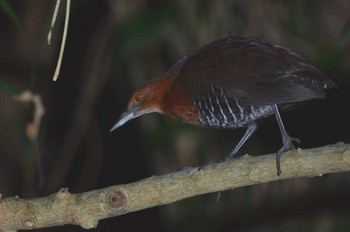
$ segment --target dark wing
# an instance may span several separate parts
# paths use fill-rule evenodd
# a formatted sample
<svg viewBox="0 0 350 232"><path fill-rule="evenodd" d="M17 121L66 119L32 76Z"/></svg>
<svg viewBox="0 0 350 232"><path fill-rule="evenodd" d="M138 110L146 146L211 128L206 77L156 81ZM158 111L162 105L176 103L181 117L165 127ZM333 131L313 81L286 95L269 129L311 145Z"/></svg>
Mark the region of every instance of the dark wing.
<svg viewBox="0 0 350 232"><path fill-rule="evenodd" d="M226 39L220 40L207 45L189 55L175 65L169 72L175 73L177 76L174 81L174 85L182 86L189 93L193 96L204 93L213 86L223 89L223 94L229 98L239 99L243 103L256 105L279 104L285 104L304 101L316 98L324 98L325 94L324 89L335 87L332 81L300 55L288 49L278 46L269 44L259 39L252 37L231 37Z"/></svg>

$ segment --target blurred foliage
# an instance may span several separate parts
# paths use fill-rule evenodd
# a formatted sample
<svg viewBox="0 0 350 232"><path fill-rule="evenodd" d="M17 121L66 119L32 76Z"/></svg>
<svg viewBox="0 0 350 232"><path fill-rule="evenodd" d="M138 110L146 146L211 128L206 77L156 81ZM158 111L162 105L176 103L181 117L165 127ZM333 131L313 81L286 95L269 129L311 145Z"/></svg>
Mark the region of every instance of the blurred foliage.
<svg viewBox="0 0 350 232"><path fill-rule="evenodd" d="M2 89L7 93L12 96L13 96L17 95L16 91L1 77L1 74L0 76L0 89Z"/></svg>
<svg viewBox="0 0 350 232"><path fill-rule="evenodd" d="M22 24L19 18L9 3L5 0L0 0L0 8L2 11L3 12L8 15L8 16L12 21L12 22L16 24L16 26L20 29L22 28Z"/></svg>
<svg viewBox="0 0 350 232"><path fill-rule="evenodd" d="M126 21L123 26L123 35L124 39L122 41L123 47L122 53L127 53L124 55L129 56L142 49L146 48L156 41L166 36L167 32L167 27L171 24L175 22L175 18L176 16L173 11L170 7L160 8L162 9L156 8L150 10L150 11L141 15L138 15Z"/></svg>
<svg viewBox="0 0 350 232"><path fill-rule="evenodd" d="M211 41L228 36L247 35L260 37L269 42L288 47L302 54L323 71L338 85L339 89L330 93L328 99L313 102L299 109L282 115L287 131L302 140L301 148L315 147L341 141L350 143L348 102L350 95L350 2L346 0L301 0L289 1L267 0L226 0L210 1L164 0L73 1L67 42L59 82L52 83L51 78L55 67L62 30L65 0L61 4L57 24L54 29L52 46L47 46L46 41L55 1L15 1L0 0L0 161L0 191L6 196L36 197L49 194L67 185L72 192L80 192L116 184L132 182L151 175L168 173L184 166L196 166L211 161L219 161L231 150L243 134L243 130L219 130L197 127L154 114L135 119L113 133L107 133L126 106L131 91L143 82L160 75L188 53ZM112 227L132 231L146 230L159 231L348 231L350 218L349 204L350 185L348 172L316 178L303 178L252 186L222 193L219 202L215 193L189 199L167 206L163 206L102 221L95 231L110 231ZM275 152L281 145L279 130L273 117L260 122L258 131L241 150L241 154L246 152L253 155ZM37 142L31 143L25 135L26 124L33 119L32 108L20 106L11 96L28 88L42 97L46 111ZM75 226L66 226L64 231L83 231ZM61 231L63 228L51 228L44 231Z"/></svg>
<svg viewBox="0 0 350 232"><path fill-rule="evenodd" d="M314 62L317 64L321 67L323 67L323 71L328 72L330 72L336 67L340 60L342 55L341 51L337 50L326 50L319 54L317 60Z"/></svg>

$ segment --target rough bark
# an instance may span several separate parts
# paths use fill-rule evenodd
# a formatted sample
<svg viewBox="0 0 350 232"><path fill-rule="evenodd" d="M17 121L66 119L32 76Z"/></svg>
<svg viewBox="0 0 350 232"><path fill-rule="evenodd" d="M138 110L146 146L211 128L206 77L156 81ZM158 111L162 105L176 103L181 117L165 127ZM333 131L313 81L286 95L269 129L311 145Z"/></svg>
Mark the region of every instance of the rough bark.
<svg viewBox="0 0 350 232"><path fill-rule="evenodd" d="M306 150L298 149L283 154L281 162L282 172L281 176L276 176L275 154L263 155L254 157L247 155L225 163L212 164L200 169L189 167L174 173L160 176L153 176L134 183L113 186L106 188L78 194L69 193L67 188L63 188L58 192L46 197L31 199L21 199L17 197L2 198L0 193L0 232L16 231L22 229L31 229L55 226L67 224L75 224L85 228L95 228L99 220L124 214L164 204L169 204L187 198L207 193L229 190L238 187L291 178L321 176L328 173L343 172L350 171L350 144L338 143L332 145Z"/></svg>

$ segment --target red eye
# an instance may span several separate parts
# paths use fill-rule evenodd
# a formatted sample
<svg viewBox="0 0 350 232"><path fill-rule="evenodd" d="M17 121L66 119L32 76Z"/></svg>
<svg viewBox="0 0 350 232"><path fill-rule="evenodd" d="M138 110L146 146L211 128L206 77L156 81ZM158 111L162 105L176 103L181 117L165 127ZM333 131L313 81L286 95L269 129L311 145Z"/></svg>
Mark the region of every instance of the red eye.
<svg viewBox="0 0 350 232"><path fill-rule="evenodd" d="M142 100L142 95L139 93L137 93L134 98L136 102L141 102Z"/></svg>

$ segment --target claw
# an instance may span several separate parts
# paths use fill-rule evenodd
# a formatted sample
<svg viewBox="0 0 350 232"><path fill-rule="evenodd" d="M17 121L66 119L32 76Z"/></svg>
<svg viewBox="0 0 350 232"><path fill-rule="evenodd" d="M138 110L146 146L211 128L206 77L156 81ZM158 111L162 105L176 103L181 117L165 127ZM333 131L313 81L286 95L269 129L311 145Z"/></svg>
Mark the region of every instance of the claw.
<svg viewBox="0 0 350 232"><path fill-rule="evenodd" d="M214 165L219 163L212 161L210 161L208 162L203 165L198 167L198 171L202 170L203 168L203 170L209 166Z"/></svg>
<svg viewBox="0 0 350 232"><path fill-rule="evenodd" d="M291 137L289 138L294 142L299 143L297 144L301 144L301 140L299 138L295 138Z"/></svg>

